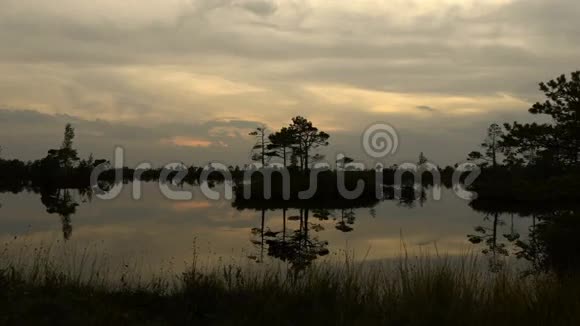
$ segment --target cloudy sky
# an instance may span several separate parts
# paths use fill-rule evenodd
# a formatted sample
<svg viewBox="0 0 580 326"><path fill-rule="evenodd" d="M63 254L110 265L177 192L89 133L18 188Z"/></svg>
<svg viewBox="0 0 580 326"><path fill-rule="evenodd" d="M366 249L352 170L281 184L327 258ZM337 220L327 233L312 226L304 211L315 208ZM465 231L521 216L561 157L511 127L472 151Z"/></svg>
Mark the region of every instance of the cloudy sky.
<svg viewBox="0 0 580 326"><path fill-rule="evenodd" d="M251 128L263 123L273 130L289 123L291 116L304 115L331 135L330 157L341 151L360 160L368 160L360 146L362 130L374 122L387 122L396 128L400 138L399 153L386 161L391 164L415 158L421 150L436 164L456 163L479 144L488 123L528 119L527 108L540 98L537 83L580 68L580 3L576 0L193 0L51 0L0 0L0 144L3 156L31 159L43 156L48 148L59 146L65 122L72 122L77 129L77 146L82 154L111 158L115 144L125 146L129 163L148 160L158 165L175 160L201 165L212 159L236 164L248 162L252 139L246 135Z"/></svg>

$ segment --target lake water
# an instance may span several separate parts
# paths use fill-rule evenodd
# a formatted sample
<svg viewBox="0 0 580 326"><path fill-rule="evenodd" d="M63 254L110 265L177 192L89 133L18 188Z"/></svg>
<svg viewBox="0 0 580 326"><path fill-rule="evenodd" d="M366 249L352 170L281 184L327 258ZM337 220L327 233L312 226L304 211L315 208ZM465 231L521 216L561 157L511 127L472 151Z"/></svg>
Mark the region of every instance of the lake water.
<svg viewBox="0 0 580 326"><path fill-rule="evenodd" d="M357 260L375 261L400 257L403 243L408 254L421 254L459 255L484 250L485 242L474 245L468 241L467 234L475 234L474 228L478 226L493 230L494 216L472 210L466 200L458 198L451 190L443 189L440 200L433 200L428 192L425 201L404 204L393 200L382 201L373 207L329 211L325 213L314 210L307 212L298 209L278 210L237 210L229 200L207 200L196 186L184 186L195 194L192 201L175 201L164 198L157 183L144 183L141 200L131 199L131 185L126 185L118 198L109 201L83 195L77 190L61 190L48 194L30 192L0 193L0 240L12 248L25 245L32 247L40 245L81 249L88 248L106 254L114 264L124 264L128 261L137 262L145 268L153 270L169 265L178 270L182 268L184 262L191 261L195 246L199 260L210 264L219 261L281 262L280 250L293 252L285 256L291 263L296 257L296 246L280 247L280 243L296 241L307 246L316 247L306 260L343 259L346 252ZM497 243L505 243L509 253L514 249L504 235L516 232L525 235L531 223L531 218L499 214L496 225ZM284 232L284 216L286 216L286 232ZM307 232L298 236L297 230ZM329 213L326 219L319 219Z"/></svg>

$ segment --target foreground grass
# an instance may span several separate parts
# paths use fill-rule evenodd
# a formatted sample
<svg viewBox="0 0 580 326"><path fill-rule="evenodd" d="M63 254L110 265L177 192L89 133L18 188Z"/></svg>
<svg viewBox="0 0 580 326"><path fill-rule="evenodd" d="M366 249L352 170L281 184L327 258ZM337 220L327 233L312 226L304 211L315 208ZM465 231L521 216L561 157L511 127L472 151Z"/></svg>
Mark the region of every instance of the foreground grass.
<svg viewBox="0 0 580 326"><path fill-rule="evenodd" d="M63 272L41 253L30 264L0 264L0 325L169 325L270 325L562 325L580 325L580 277L558 279L549 275L524 278L506 271L496 274L487 273L478 268L475 259L465 257L459 261L419 259L410 262L404 258L395 266L366 266L352 263L346 260L344 264L316 266L298 275L277 269L254 271L227 265L201 270L194 261L187 272L173 277L154 278L146 282L127 281L131 275L123 274L117 282L109 282L95 262L89 263L83 258L80 263L89 266L84 272Z"/></svg>

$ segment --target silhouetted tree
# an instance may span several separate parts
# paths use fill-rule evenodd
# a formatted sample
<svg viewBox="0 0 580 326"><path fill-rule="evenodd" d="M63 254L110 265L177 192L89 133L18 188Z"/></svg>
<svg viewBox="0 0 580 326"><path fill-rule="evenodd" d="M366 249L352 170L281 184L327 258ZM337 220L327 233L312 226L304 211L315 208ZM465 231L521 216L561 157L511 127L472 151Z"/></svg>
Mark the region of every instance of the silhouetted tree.
<svg viewBox="0 0 580 326"><path fill-rule="evenodd" d="M533 114L545 114L551 116L554 122L558 137L562 140L563 159L568 163L577 164L580 152L580 71L576 71L571 74L571 79L567 80L566 76L562 75L556 79L548 82L540 84L540 88L545 94L548 99L543 103L536 103L529 111Z"/></svg>
<svg viewBox="0 0 580 326"><path fill-rule="evenodd" d="M509 166L535 165L543 161L558 164L558 159L560 150L559 139L554 131L554 127L546 124L539 124L535 123L527 124L522 124L515 122L511 124L504 124L506 132L500 143Z"/></svg>
<svg viewBox="0 0 580 326"><path fill-rule="evenodd" d="M487 130L487 134L485 139L481 146L484 149L483 153L476 151L471 152L468 156L468 160L473 162L479 165L485 166L489 164L495 169L498 165L498 156L501 151L500 142L501 138L504 134L502 128L498 124L494 123L489 126Z"/></svg>
<svg viewBox="0 0 580 326"><path fill-rule="evenodd" d="M296 143L297 141L294 133L288 128L284 127L279 131L272 134L268 136L270 143L267 147L269 151L268 156L277 156L282 158L284 167L286 167L288 158L296 148Z"/></svg>
<svg viewBox="0 0 580 326"><path fill-rule="evenodd" d="M320 159L320 156L314 156L312 151L321 146L328 146L328 140L330 136L326 133L313 126L313 124L305 118L300 116L292 117L292 123L289 127L297 142L298 153L301 161L301 167L304 171L309 168L309 163L312 158Z"/></svg>
<svg viewBox="0 0 580 326"><path fill-rule="evenodd" d="M418 161L418 165L420 166L426 164L428 161L427 157L425 156L423 152L420 152L419 158Z"/></svg>
<svg viewBox="0 0 580 326"><path fill-rule="evenodd" d="M342 157L338 159L337 158L336 165L337 163L337 168L340 167L343 169L345 169L347 164L354 162L354 159L350 157L343 155L342 156Z"/></svg>
<svg viewBox="0 0 580 326"><path fill-rule="evenodd" d="M546 164L567 166L578 165L580 152L580 71L572 72L570 79L563 75L546 83L540 83L540 89L548 99L542 103L538 102L529 109L529 113L547 115L552 118L552 123L540 124L535 123L527 124L520 124L516 122L512 124L505 124L507 134L502 143L512 157L522 160L525 164L536 164L542 161Z"/></svg>
<svg viewBox="0 0 580 326"><path fill-rule="evenodd" d="M263 127L258 127L253 131L248 134L256 137L256 143L252 149L252 160L259 162L261 162L263 168L265 164L268 154L267 147L269 143L266 135L266 131L267 131L266 127L262 126Z"/></svg>
<svg viewBox="0 0 580 326"><path fill-rule="evenodd" d="M61 167L68 169L72 167L75 162L79 161L77 150L73 149L73 142L75 135L75 130L69 122L65 127L64 138L60 149L56 150L50 150L48 155L51 155L57 159Z"/></svg>

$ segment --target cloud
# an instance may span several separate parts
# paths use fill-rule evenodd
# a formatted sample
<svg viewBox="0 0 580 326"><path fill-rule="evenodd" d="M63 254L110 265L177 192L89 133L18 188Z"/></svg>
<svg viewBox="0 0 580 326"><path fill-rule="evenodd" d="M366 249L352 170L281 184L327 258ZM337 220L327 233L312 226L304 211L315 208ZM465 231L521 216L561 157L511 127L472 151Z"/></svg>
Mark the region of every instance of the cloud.
<svg viewBox="0 0 580 326"><path fill-rule="evenodd" d="M249 0L251 1L242 1L236 4L237 5L259 16L268 16L273 15L276 11L278 7L275 2L269 1Z"/></svg>
<svg viewBox="0 0 580 326"><path fill-rule="evenodd" d="M204 209L209 208L213 205L208 201L202 200L197 200L195 201L179 202L175 202L171 203L171 208L176 211L182 212L186 211Z"/></svg>
<svg viewBox="0 0 580 326"><path fill-rule="evenodd" d="M215 128L235 129L258 125L256 121L244 120L211 120L194 123L161 123L142 126L125 123L100 120L89 120L69 115L52 115L29 110L6 110L0 108L0 139L2 139L3 157L17 158L26 160L37 159L45 156L48 150L61 145L65 124L71 122L76 130L74 145L79 151L80 157L87 157L90 153L99 158L112 159L115 147L120 144L125 150L127 164L132 165L145 161L161 164L176 162L194 163L201 165L213 160L228 164L246 162L249 156L249 148L253 145L253 141L247 137L230 137L226 134L209 132Z"/></svg>
<svg viewBox="0 0 580 326"><path fill-rule="evenodd" d="M434 108L429 106L423 105L419 105L421 106L416 106L416 109L423 111L431 112L438 111Z"/></svg>
<svg viewBox="0 0 580 326"><path fill-rule="evenodd" d="M511 110L523 107L529 107L531 103L507 94L496 94L489 96L470 97L466 96L452 96L434 93L426 93L404 94L394 92L378 91L355 88L343 85L310 85L305 89L322 100L336 106L345 106L356 107L360 110L365 110L369 112L387 113L401 115L415 115L421 113L417 111L428 111L425 106L416 106L417 102L428 102L433 103L439 107L441 112L448 115L467 113L479 114L487 113L491 110Z"/></svg>
<svg viewBox="0 0 580 326"><path fill-rule="evenodd" d="M242 128L234 126L214 126L209 131L209 135L213 136L217 136L231 138L235 138L246 137L252 131L256 128L253 126L249 128Z"/></svg>
<svg viewBox="0 0 580 326"><path fill-rule="evenodd" d="M189 147L208 147L214 144L210 141L202 139L197 139L188 137L180 136L176 136L169 139L164 139L161 141L162 143L171 144L178 146Z"/></svg>
<svg viewBox="0 0 580 326"><path fill-rule="evenodd" d="M579 21L580 5L577 0L488 0L357 1L175 0L120 1L107 0L91 3L68 0L56 0L46 3L31 0L0 1L0 106L18 111L33 110L46 114L56 132L40 127L31 134L45 132L59 139L63 113L81 120L80 136L90 139L94 151L100 150L114 142L132 147L136 158L146 156L149 144L179 136L210 141L217 146L170 146L183 157L193 150L198 155L214 155L221 158L219 141L229 144L228 153L233 160L247 159L247 150L237 149L236 144L247 142L246 131L260 124L275 128L285 125L293 115L306 115L322 128L357 138L360 129L375 121L388 120L403 128L420 130L427 120L439 128L440 138L450 137L448 130L461 130L465 126L522 116L530 104L540 99L537 83L578 68L577 54L580 49ZM25 143L13 137L2 137L6 151L16 153L16 148ZM44 154L48 139L42 139L42 146L21 149L27 155ZM461 135L452 134L454 138L445 141L462 146ZM437 109L437 115L428 115L423 103ZM220 122L225 119L246 121L240 125ZM349 141L347 151L356 151L358 144ZM144 135L142 141L130 136L130 131ZM38 119L29 115L20 119Z"/></svg>
<svg viewBox="0 0 580 326"><path fill-rule="evenodd" d="M160 143L167 144L172 144L177 146L186 147L202 147L206 148L212 146L224 147L228 147L228 145L222 141L215 142L204 139L198 139L185 136L175 136L168 139L162 139Z"/></svg>

